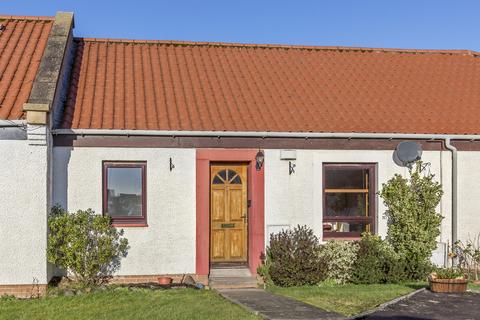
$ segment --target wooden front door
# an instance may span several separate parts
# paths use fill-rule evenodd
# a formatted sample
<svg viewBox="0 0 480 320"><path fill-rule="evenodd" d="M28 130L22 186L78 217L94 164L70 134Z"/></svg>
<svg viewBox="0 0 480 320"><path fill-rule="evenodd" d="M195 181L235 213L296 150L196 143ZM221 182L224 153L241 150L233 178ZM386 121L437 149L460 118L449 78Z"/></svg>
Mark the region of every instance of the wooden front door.
<svg viewBox="0 0 480 320"><path fill-rule="evenodd" d="M210 198L211 236L210 243L210 254L212 263L225 262L247 262L247 256L247 165L240 164L240 165L211 165Z"/></svg>

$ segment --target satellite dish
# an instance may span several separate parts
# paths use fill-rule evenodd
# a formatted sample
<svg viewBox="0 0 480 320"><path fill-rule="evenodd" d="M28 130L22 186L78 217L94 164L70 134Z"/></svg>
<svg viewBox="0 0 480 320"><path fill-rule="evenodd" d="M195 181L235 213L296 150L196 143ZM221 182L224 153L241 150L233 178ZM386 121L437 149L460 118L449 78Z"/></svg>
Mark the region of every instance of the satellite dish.
<svg viewBox="0 0 480 320"><path fill-rule="evenodd" d="M412 141L405 141L398 144L393 154L393 159L396 164L400 166L405 166L409 167L415 162L421 159L422 153L422 149L420 144L416 142Z"/></svg>

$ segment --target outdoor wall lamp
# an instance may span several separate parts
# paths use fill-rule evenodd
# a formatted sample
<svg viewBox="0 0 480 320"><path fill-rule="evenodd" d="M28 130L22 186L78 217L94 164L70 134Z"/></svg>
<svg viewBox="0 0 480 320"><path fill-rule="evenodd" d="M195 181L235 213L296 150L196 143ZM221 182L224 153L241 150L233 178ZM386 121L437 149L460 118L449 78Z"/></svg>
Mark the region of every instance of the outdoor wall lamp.
<svg viewBox="0 0 480 320"><path fill-rule="evenodd" d="M174 166L173 161L171 157L169 159L169 167L171 172L175 167L175 164Z"/></svg>
<svg viewBox="0 0 480 320"><path fill-rule="evenodd" d="M261 170L264 162L264 153L260 150L259 150L255 157L256 163L256 170L259 171Z"/></svg>

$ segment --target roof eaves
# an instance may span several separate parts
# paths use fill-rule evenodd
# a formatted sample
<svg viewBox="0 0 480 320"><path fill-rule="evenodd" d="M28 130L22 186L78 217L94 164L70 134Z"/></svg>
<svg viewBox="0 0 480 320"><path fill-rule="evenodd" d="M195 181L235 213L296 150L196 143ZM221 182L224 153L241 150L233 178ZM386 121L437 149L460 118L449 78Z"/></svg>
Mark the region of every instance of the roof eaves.
<svg viewBox="0 0 480 320"><path fill-rule="evenodd" d="M52 21L56 18L52 16L24 16L4 15L0 15L0 21L3 20L18 20L37 21Z"/></svg>

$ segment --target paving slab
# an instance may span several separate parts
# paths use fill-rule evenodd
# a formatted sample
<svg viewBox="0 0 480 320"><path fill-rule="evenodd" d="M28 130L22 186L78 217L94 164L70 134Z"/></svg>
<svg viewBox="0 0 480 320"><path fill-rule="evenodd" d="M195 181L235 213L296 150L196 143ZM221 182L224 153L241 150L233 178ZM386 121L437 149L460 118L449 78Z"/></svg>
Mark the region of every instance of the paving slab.
<svg viewBox="0 0 480 320"><path fill-rule="evenodd" d="M275 320L284 320L288 319L295 320L311 320L318 319L335 320L346 319L341 315L326 311L305 303L285 297L272 294L261 289L219 289L218 292L225 298L237 304L266 319Z"/></svg>
<svg viewBox="0 0 480 320"><path fill-rule="evenodd" d="M360 320L428 320L461 320L480 319L480 293L475 293L469 292L461 294L454 294L434 293L428 290L424 290L408 298L392 304L388 305L384 309L373 312L373 313L354 318Z"/></svg>

